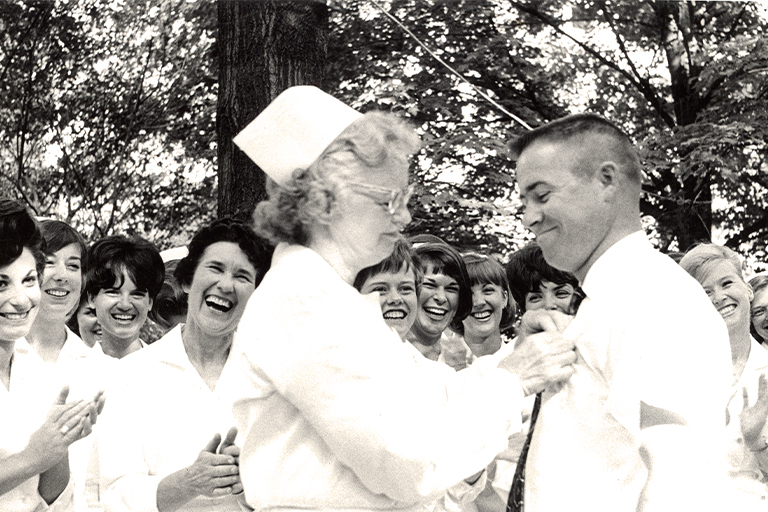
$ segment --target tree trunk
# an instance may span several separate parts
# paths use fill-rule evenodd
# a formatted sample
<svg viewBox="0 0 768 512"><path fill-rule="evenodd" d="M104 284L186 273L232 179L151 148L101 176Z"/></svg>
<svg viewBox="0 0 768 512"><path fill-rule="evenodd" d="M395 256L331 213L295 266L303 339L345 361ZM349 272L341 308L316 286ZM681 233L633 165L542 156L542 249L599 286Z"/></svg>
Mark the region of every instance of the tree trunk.
<svg viewBox="0 0 768 512"><path fill-rule="evenodd" d="M218 215L249 219L257 202L265 198L265 174L232 141L233 137L260 113L280 92L293 85L321 85L327 50L328 16L325 2L317 0L296 1L264 0L218 0L218 12L219 90L217 116L218 146Z"/></svg>
<svg viewBox="0 0 768 512"><path fill-rule="evenodd" d="M667 58L667 66L670 74L671 92L677 126L685 126L695 123L701 108L699 96L694 86L702 70L697 63L699 59L698 44L691 30L692 9L688 2L655 1L651 4L658 18L659 36ZM690 177L684 180L680 185L682 192L682 202L674 210L674 214L657 220L661 229L668 230L676 236L680 250L684 251L697 242L711 242L712 212L712 195L709 175L705 173L692 173Z"/></svg>

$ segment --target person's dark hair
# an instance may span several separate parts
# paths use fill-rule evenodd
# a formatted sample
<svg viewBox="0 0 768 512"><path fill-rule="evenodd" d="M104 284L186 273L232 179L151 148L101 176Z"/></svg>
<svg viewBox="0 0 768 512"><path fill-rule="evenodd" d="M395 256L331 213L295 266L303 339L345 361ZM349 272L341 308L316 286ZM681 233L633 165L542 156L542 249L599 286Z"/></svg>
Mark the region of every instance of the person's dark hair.
<svg viewBox="0 0 768 512"><path fill-rule="evenodd" d="M80 335L79 323L77 317L77 313L83 304L87 302L89 298L87 293L84 289L81 293L79 301L73 312L67 320L65 325L74 333ZM85 281L85 279L82 280Z"/></svg>
<svg viewBox="0 0 768 512"><path fill-rule="evenodd" d="M506 273L512 296L518 307L520 313L524 313L526 309L525 305L526 294L539 290L543 281L549 281L557 285L570 284L574 289L574 302L570 305L574 312L583 298L583 293L579 287L578 279L571 273L554 268L546 262L540 247L537 243L532 242L512 254L506 266Z"/></svg>
<svg viewBox="0 0 768 512"><path fill-rule="evenodd" d="M411 236L406 240L414 247L421 244L428 243L440 243L447 244L444 240L438 236L426 233L422 233Z"/></svg>
<svg viewBox="0 0 768 512"><path fill-rule="evenodd" d="M86 275L86 292L92 297L98 294L99 290L122 286L122 275L124 270L134 283L137 289L146 292L153 301L162 287L164 276L164 264L158 251L152 243L140 237L128 237L123 235L105 236L90 247L88 255L89 269Z"/></svg>
<svg viewBox="0 0 768 512"><path fill-rule="evenodd" d="M433 273L446 275L454 279L459 286L459 301L456 313L450 325L451 329L456 330L461 323L469 314L472 308L472 301L470 281L464 261L459 252L448 244L442 243L425 243L416 246L413 250L414 255L418 257L424 272L431 266Z"/></svg>
<svg viewBox="0 0 768 512"><path fill-rule="evenodd" d="M88 249L87 244L83 236L75 229L65 222L51 219L45 219L40 222L41 231L46 243L46 254L51 255L67 246L71 244L75 244L79 247L81 256L81 271L84 276L88 268L87 263ZM83 279L83 287L85 283Z"/></svg>
<svg viewBox="0 0 768 512"><path fill-rule="evenodd" d="M582 113L564 117L548 123L530 131L525 132L511 141L508 145L508 151L512 160L517 160L524 150L537 141L552 142L567 142L580 137L593 136L601 136L600 147L608 149L613 157L632 181L638 183L642 182L642 171L638 154L627 134L614 123L598 115L591 113Z"/></svg>
<svg viewBox="0 0 768 512"><path fill-rule="evenodd" d="M41 282L45 265L45 241L40 230L39 225L30 212L21 202L8 198L0 198L0 268L9 265L21 256L24 248L29 249L35 260L38 279Z"/></svg>
<svg viewBox="0 0 768 512"><path fill-rule="evenodd" d="M464 260L469 278L470 288L476 285L493 284L500 287L507 297L507 304L502 312L502 316L500 322L500 331L504 332L510 328L516 319L516 306L511 294L507 277L504 268L498 261L491 257L481 254L471 252L462 255ZM460 334L464 334L463 323L454 330Z"/></svg>
<svg viewBox="0 0 768 512"><path fill-rule="evenodd" d="M392 253L387 258L375 265L365 268L358 273L354 281L353 285L359 292L367 280L373 276L382 273L398 273L405 266L406 271L413 270L416 284L417 294L420 289L423 276L423 270L418 259L413 253L407 241L401 239L396 242Z"/></svg>
<svg viewBox="0 0 768 512"><path fill-rule="evenodd" d="M186 316L187 310L187 296L182 287L175 277L174 272L177 267L180 260L170 260L165 263L165 275L162 287L155 298L152 309L148 312L148 317L166 331L172 329L177 323L175 318L182 318Z"/></svg>
<svg viewBox="0 0 768 512"><path fill-rule="evenodd" d="M327 213L337 194L343 187L351 172L374 173L393 162L407 162L411 155L419 150L419 140L414 130L396 115L382 112L368 112L348 126L323 152L308 169L295 169L290 186L281 186L268 178L267 185L268 199L259 203L253 214L255 232L274 244L284 242L306 245L309 237L307 227L321 215Z"/></svg>
<svg viewBox="0 0 768 512"><path fill-rule="evenodd" d="M273 247L257 235L250 226L240 221L229 218L223 218L201 228L193 237L188 246L189 254L179 262L174 274L180 285L185 286L191 285L193 277L201 258L207 247L219 242L229 242L237 244L254 267L256 271L254 286L258 286L270 265Z"/></svg>
<svg viewBox="0 0 768 512"><path fill-rule="evenodd" d="M767 287L768 287L768 274L759 274L752 277L748 282L754 293L753 300L757 293ZM750 318L750 331L753 337L758 341L762 343L768 341L758 334L754 327L754 324Z"/></svg>

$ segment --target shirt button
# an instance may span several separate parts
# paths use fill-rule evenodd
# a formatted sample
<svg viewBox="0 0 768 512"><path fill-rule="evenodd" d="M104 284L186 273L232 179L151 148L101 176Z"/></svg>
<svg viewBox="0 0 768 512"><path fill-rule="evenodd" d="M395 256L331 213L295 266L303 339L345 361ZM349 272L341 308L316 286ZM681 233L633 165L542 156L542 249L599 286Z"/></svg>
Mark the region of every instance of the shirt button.
<svg viewBox="0 0 768 512"><path fill-rule="evenodd" d="M742 444L743 442L743 438L739 437L736 440L736 441L738 444Z"/></svg>

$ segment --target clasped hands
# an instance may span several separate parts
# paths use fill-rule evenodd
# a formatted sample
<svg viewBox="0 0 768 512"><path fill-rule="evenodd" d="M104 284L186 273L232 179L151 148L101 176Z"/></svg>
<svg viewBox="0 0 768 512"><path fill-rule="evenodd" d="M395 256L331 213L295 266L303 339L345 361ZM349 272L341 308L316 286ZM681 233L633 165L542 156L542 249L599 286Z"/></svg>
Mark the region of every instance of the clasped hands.
<svg viewBox="0 0 768 512"><path fill-rule="evenodd" d="M570 323L573 317L554 310L540 309L526 312L522 318L519 335L512 351L503 356L498 366L507 370L517 376L525 395L535 394L552 385L568 380L574 372L573 365L577 358L574 341L564 339L561 334Z"/></svg>
<svg viewBox="0 0 768 512"><path fill-rule="evenodd" d="M223 440L220 434L216 433L199 454L195 462L186 468L185 475L189 486L195 489L198 495L212 497L242 493L243 489L239 473L239 460L240 448L234 444L238 429L232 426Z"/></svg>

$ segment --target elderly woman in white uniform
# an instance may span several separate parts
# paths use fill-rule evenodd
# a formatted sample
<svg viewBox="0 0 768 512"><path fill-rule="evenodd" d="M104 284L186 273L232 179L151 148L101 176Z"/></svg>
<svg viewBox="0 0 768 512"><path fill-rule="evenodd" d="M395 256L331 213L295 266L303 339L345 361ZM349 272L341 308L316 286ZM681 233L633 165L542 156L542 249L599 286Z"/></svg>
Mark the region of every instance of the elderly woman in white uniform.
<svg viewBox="0 0 768 512"><path fill-rule="evenodd" d="M544 342L547 332L532 334L517 348L526 354L507 353L461 372L425 371L383 320L378 296L363 296L351 285L359 271L388 257L410 217L407 206L412 189L408 182L408 159L419 146L414 133L393 116L380 113L362 115L315 88L306 86L287 89L234 140L270 176L269 200L258 205L254 216L257 232L278 243L269 272L248 303L235 340L232 363L220 380L234 395L234 411L241 438L240 473L248 504L256 510L419 510L441 496L447 488L480 471L506 446L509 429L519 428L520 402L524 394L536 391L546 382L568 378L575 356L570 345ZM499 392L508 394L508 401L499 407ZM533 347L537 335L541 343L547 354ZM534 365L545 378L532 380Z"/></svg>
<svg viewBox="0 0 768 512"><path fill-rule="evenodd" d="M230 404L217 387L220 374L228 362L232 338L248 299L268 268L271 249L257 237L248 225L224 218L201 229L190 242L188 255L179 262L174 274L188 296L186 321L146 348L125 358L121 373L110 393L111 402L98 435L102 504L107 511L206 511L239 512L238 495L242 493L237 466L238 447L233 446L235 433Z"/></svg>
<svg viewBox="0 0 768 512"><path fill-rule="evenodd" d="M0 197L0 486L0 511L12 512L72 511L72 482L69 469L68 448L72 443L88 435L103 399L99 397L97 402L82 400L65 403L68 387L57 393L54 380L47 381L48 368L23 338L28 333L37 314L41 299L40 282L44 265L44 242L37 225L24 206L13 200Z"/></svg>

